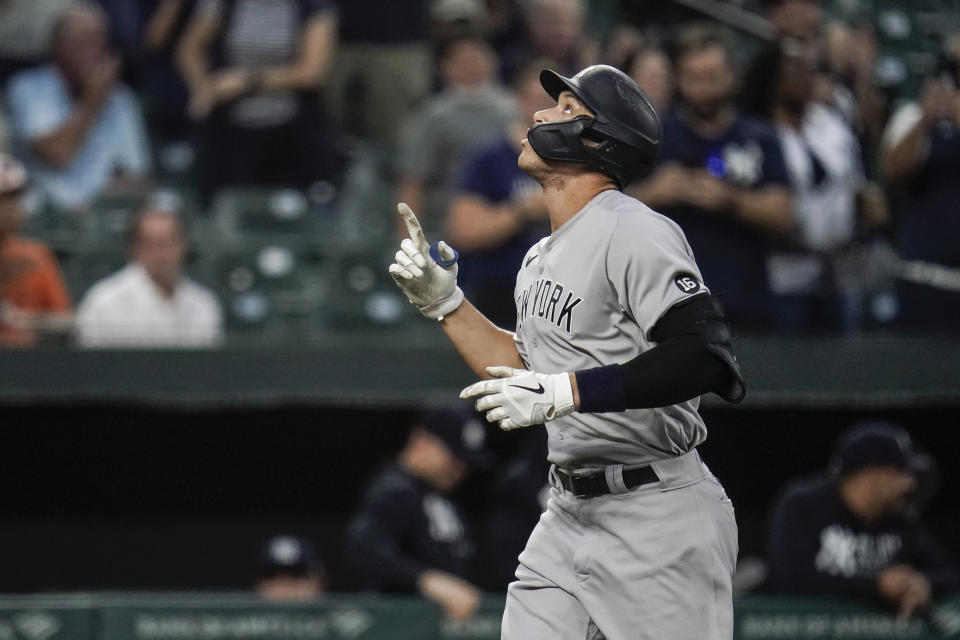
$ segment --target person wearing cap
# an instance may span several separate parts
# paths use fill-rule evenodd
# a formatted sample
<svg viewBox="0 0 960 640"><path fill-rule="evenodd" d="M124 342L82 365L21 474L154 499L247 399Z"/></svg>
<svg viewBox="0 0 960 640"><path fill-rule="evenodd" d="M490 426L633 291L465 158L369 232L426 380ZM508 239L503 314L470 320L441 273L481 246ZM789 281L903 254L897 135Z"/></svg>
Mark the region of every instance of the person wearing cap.
<svg viewBox="0 0 960 640"><path fill-rule="evenodd" d="M360 507L349 525L346 542L350 557L366 587L376 591L398 593L419 593L439 604L451 619L467 619L474 613L481 600L481 591L468 580L474 555L474 546L468 526L456 504L449 496L471 471L488 465L484 426L474 412L462 406L429 409L420 415L396 461L378 473L368 487Z"/></svg>
<svg viewBox="0 0 960 640"><path fill-rule="evenodd" d="M905 430L887 422L864 422L856 424L839 439L828 474L791 483L781 494L774 509L769 534L770 573L769 586L774 591L788 594L845 596L883 601L903 617L921 612L936 597L960 587L956 565L918 520L919 512L907 510L932 459L914 449Z"/></svg>
<svg viewBox="0 0 960 640"><path fill-rule="evenodd" d="M23 197L28 185L27 174L22 164L8 154L0 154L0 346L31 346L47 336L61 334L69 328L72 316L72 305L56 259L52 252L44 244L18 236L24 221Z"/></svg>
<svg viewBox="0 0 960 640"><path fill-rule="evenodd" d="M260 596L271 601L302 601L322 598L326 592L326 572L314 545L306 538L290 535L277 535L266 541L261 548L255 589Z"/></svg>
<svg viewBox="0 0 960 640"><path fill-rule="evenodd" d="M221 306L214 293L184 274L187 251L187 235L184 223L177 208L159 200L150 200L130 221L127 233L129 263L120 270L94 284L81 300L77 312L75 337L78 345L92 348L115 347L150 348L206 348L219 346L223 338L223 323Z"/></svg>

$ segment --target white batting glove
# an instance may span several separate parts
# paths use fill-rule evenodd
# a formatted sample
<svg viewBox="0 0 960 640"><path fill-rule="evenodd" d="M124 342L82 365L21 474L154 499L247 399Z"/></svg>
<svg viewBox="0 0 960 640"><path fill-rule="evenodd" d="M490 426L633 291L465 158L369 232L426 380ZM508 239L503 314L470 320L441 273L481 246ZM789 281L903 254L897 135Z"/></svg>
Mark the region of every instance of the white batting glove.
<svg viewBox="0 0 960 640"><path fill-rule="evenodd" d="M497 422L503 431L540 424L575 412L573 392L568 373L544 374L503 366L486 367L486 372L495 379L480 381L463 389L460 394L461 399L480 397L475 406L478 411L485 411L488 422Z"/></svg>
<svg viewBox="0 0 960 640"><path fill-rule="evenodd" d="M465 298L462 291L457 285L458 266L455 261L458 254L442 240L437 247L437 252L442 261L453 262L448 266L441 266L430 256L430 246L414 213L405 203L399 203L397 209L406 224L410 237L402 241L394 263L390 265L389 272L411 303L418 307L421 313L428 318L438 319L457 309Z"/></svg>

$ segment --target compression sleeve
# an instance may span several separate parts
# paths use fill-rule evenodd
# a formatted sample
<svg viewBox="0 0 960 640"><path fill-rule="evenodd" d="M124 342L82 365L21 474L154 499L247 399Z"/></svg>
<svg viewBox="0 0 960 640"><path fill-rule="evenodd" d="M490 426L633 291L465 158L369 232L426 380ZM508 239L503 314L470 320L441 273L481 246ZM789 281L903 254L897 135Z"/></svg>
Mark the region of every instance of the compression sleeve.
<svg viewBox="0 0 960 640"><path fill-rule="evenodd" d="M671 308L657 324L652 333L658 345L625 363L575 371L581 412L605 412L666 406L679 403L712 391L734 404L743 399L745 389L739 367L730 347L730 335L719 303L713 296L701 295Z"/></svg>

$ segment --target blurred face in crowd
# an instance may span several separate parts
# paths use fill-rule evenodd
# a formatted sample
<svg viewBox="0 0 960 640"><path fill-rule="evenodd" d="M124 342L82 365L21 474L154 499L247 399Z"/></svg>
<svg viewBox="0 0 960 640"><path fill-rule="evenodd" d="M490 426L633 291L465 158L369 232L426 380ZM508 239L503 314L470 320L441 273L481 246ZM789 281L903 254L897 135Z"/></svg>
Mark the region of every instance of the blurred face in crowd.
<svg viewBox="0 0 960 640"><path fill-rule="evenodd" d="M174 291L181 275L185 254L185 240L181 224L177 216L164 212L148 212L140 219L134 234L132 245L132 254L134 261L141 265L155 283L169 294Z"/></svg>
<svg viewBox="0 0 960 640"><path fill-rule="evenodd" d="M313 600L322 597L325 592L325 583L322 576L314 575L301 576L297 575L280 574L263 578L257 582L256 589L258 594L265 599L276 602Z"/></svg>
<svg viewBox="0 0 960 640"><path fill-rule="evenodd" d="M484 41L476 39L463 39L451 44L445 55L441 65L441 72L447 86L466 88L471 88L483 86L492 82L496 69L496 59L491 47Z"/></svg>
<svg viewBox="0 0 960 640"><path fill-rule="evenodd" d="M532 2L528 14L527 25L532 44L540 55L561 60L569 56L581 38L583 23L583 6L579 0L540 0Z"/></svg>
<svg viewBox="0 0 960 640"><path fill-rule="evenodd" d="M647 94L658 111L666 110L672 100L673 88L673 80L671 64L664 52L654 49L642 52L636 56L627 72Z"/></svg>
<svg viewBox="0 0 960 640"><path fill-rule="evenodd" d="M822 10L816 0L785 0L774 7L768 12L768 18L781 35L813 41L817 38L820 31L822 16Z"/></svg>
<svg viewBox="0 0 960 640"><path fill-rule="evenodd" d="M13 235L19 232L22 225L24 213L22 192L19 191L0 194L0 237L7 235Z"/></svg>
<svg viewBox="0 0 960 640"><path fill-rule="evenodd" d="M853 40L851 32L847 25L839 22L833 22L826 28L825 39L825 51L826 61L831 71L838 74L843 75L848 72L851 66L853 55Z"/></svg>
<svg viewBox="0 0 960 640"><path fill-rule="evenodd" d="M915 476L907 471L896 467L879 466L864 469L859 472L866 475L867 479L863 482L871 488L872 493L871 497L875 511L880 516L896 513L904 507L907 497L916 489L917 483Z"/></svg>
<svg viewBox="0 0 960 640"><path fill-rule="evenodd" d="M451 491L466 477L468 470L467 465L453 454L440 438L423 429L417 428L412 432L405 456L406 461L411 465L416 473L439 491Z"/></svg>
<svg viewBox="0 0 960 640"><path fill-rule="evenodd" d="M734 87L734 74L727 53L723 47L718 45L688 51L680 56L677 63L677 87L681 98L686 106L699 118L710 121L717 117L725 107L729 105Z"/></svg>
<svg viewBox="0 0 960 640"><path fill-rule="evenodd" d="M541 158L533 149L525 137L521 142L521 153L518 159L518 167L543 184L552 175L580 173L584 165L573 162L548 162ZM538 111L533 115L535 124L567 121L579 116L594 116L593 112L585 105L570 91L563 91L559 96L555 104L549 108Z"/></svg>
<svg viewBox="0 0 960 640"><path fill-rule="evenodd" d="M54 48L55 61L68 82L77 85L81 84L94 67L104 62L109 57L107 26L103 15L95 10L84 8L75 8L63 17Z"/></svg>

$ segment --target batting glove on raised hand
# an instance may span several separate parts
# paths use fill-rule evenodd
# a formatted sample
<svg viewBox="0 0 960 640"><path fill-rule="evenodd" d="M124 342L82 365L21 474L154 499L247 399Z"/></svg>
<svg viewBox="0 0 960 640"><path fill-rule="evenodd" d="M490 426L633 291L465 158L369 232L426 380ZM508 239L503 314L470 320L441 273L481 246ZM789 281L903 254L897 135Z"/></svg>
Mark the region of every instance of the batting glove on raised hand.
<svg viewBox="0 0 960 640"><path fill-rule="evenodd" d="M418 307L421 313L428 318L438 319L458 308L464 299L463 291L457 286L457 252L441 240L433 249L425 238L419 222L412 210L404 203L399 203L397 208L407 227L410 237L402 241L394 263L390 265L389 272L411 303Z"/></svg>
<svg viewBox="0 0 960 640"><path fill-rule="evenodd" d="M544 374L503 366L486 367L486 372L495 379L480 381L463 389L460 394L461 399L480 397L475 406L478 411L485 411L488 422L497 422L503 431L540 424L575 412L573 393L568 373Z"/></svg>

